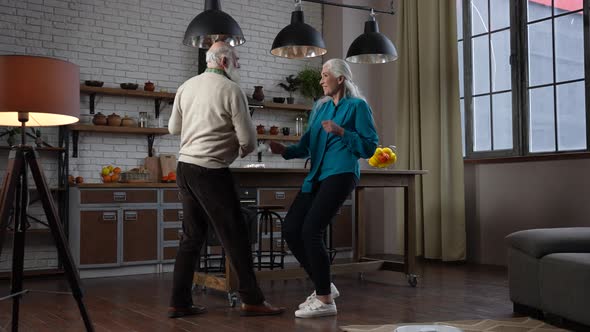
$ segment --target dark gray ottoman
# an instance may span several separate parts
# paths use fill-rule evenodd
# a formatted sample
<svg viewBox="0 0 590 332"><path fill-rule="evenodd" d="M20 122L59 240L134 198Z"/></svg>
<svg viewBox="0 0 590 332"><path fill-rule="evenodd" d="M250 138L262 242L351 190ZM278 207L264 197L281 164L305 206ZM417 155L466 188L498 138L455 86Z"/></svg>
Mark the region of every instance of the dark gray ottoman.
<svg viewBox="0 0 590 332"><path fill-rule="evenodd" d="M577 322L579 322L590 326L590 253L558 253L544 256L541 260L540 269L540 286L541 302L543 310Z"/></svg>
<svg viewBox="0 0 590 332"><path fill-rule="evenodd" d="M558 315L579 323L590 325L590 227L535 229L516 232L506 237L508 245L508 268L510 297L515 306L515 311L522 307L526 307Z"/></svg>

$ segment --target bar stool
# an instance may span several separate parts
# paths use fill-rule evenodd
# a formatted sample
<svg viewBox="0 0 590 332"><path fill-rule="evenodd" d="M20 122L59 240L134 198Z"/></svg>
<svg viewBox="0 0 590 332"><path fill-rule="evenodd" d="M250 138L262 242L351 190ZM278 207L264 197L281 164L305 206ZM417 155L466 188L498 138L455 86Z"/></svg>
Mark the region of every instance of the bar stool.
<svg viewBox="0 0 590 332"><path fill-rule="evenodd" d="M257 232L258 238L258 245L256 251L256 259L255 266L260 270L263 268L269 268L272 270L276 268L284 269L284 257L286 253L285 251L282 230L283 218L275 210L284 210L285 206L275 205L255 205L249 207L256 210L256 214L258 221L258 228ZM277 252L274 245L275 238L273 220L278 220L281 227L280 238L280 244ZM262 236L270 233L268 250L264 250L262 240ZM267 257L269 258L269 262L263 262L263 258ZM275 258L280 258L280 262L275 262Z"/></svg>

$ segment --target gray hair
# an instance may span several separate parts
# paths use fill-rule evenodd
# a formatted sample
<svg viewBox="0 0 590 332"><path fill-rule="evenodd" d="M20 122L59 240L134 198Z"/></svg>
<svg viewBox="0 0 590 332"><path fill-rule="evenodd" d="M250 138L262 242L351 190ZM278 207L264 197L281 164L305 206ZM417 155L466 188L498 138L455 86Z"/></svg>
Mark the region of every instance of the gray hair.
<svg viewBox="0 0 590 332"><path fill-rule="evenodd" d="M232 47L226 44L224 44L212 49L208 50L206 54L206 61L208 66L222 67L223 65L222 61L224 56L229 59L234 59L234 51Z"/></svg>
<svg viewBox="0 0 590 332"><path fill-rule="evenodd" d="M361 93L358 87L354 82L352 73L350 67L347 62L341 59L334 58L329 60L324 63L324 65L331 74L338 78L338 77L342 76L346 79L344 80L345 90L345 95L351 97L359 98L365 100L365 97Z"/></svg>

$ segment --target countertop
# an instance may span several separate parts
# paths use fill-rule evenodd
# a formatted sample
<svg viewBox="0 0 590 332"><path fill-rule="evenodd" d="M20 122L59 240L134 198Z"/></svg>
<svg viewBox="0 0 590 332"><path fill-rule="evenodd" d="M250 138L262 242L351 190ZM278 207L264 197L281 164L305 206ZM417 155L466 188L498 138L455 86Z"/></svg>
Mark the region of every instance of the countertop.
<svg viewBox="0 0 590 332"><path fill-rule="evenodd" d="M262 181L274 183L275 186L280 186L284 184L285 175L293 175L288 177L288 186L300 186L304 177L309 171L309 169L297 168L231 168L232 173L240 180L250 180L256 177L258 181L266 178L270 181ZM86 188L177 188L176 183L84 183L71 187ZM380 177L387 176L391 177L408 175L423 175L428 172L424 170L407 170L385 169L370 169L368 170L361 170L361 182L366 176L370 178L376 176Z"/></svg>

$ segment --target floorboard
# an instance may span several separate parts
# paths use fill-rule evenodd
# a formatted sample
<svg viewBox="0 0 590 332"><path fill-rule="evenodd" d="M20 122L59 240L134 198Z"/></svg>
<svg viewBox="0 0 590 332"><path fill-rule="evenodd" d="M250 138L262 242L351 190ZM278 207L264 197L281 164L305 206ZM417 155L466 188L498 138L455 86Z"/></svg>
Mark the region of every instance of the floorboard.
<svg viewBox="0 0 590 332"><path fill-rule="evenodd" d="M195 302L208 306L208 314L180 319L168 319L166 315L171 285L172 274L146 275L112 278L84 279L85 301L97 331L265 331L339 331L339 326L356 324L387 324L403 322L422 322L471 319L513 317L512 305L508 297L506 270L500 267L478 266L432 262L421 262L419 269L419 282L416 288L409 287L403 274L392 272L365 273L363 281L357 275L335 276L334 281L342 295L336 302L339 310L338 316L315 319L295 319L293 313L298 304L313 291L312 284L309 280L262 281L261 286L267 298L271 303L287 307L287 313L278 317L240 317L238 310L230 308L225 294L217 291L197 291L194 296ZM83 327L76 304L71 296L34 291L24 296L21 306L21 331L82 331ZM32 290L68 291L67 282L58 278L40 280L25 280L25 287ZM0 302L0 331L9 329L11 310L11 301ZM6 281L0 281L0 297L8 293L10 284Z"/></svg>

